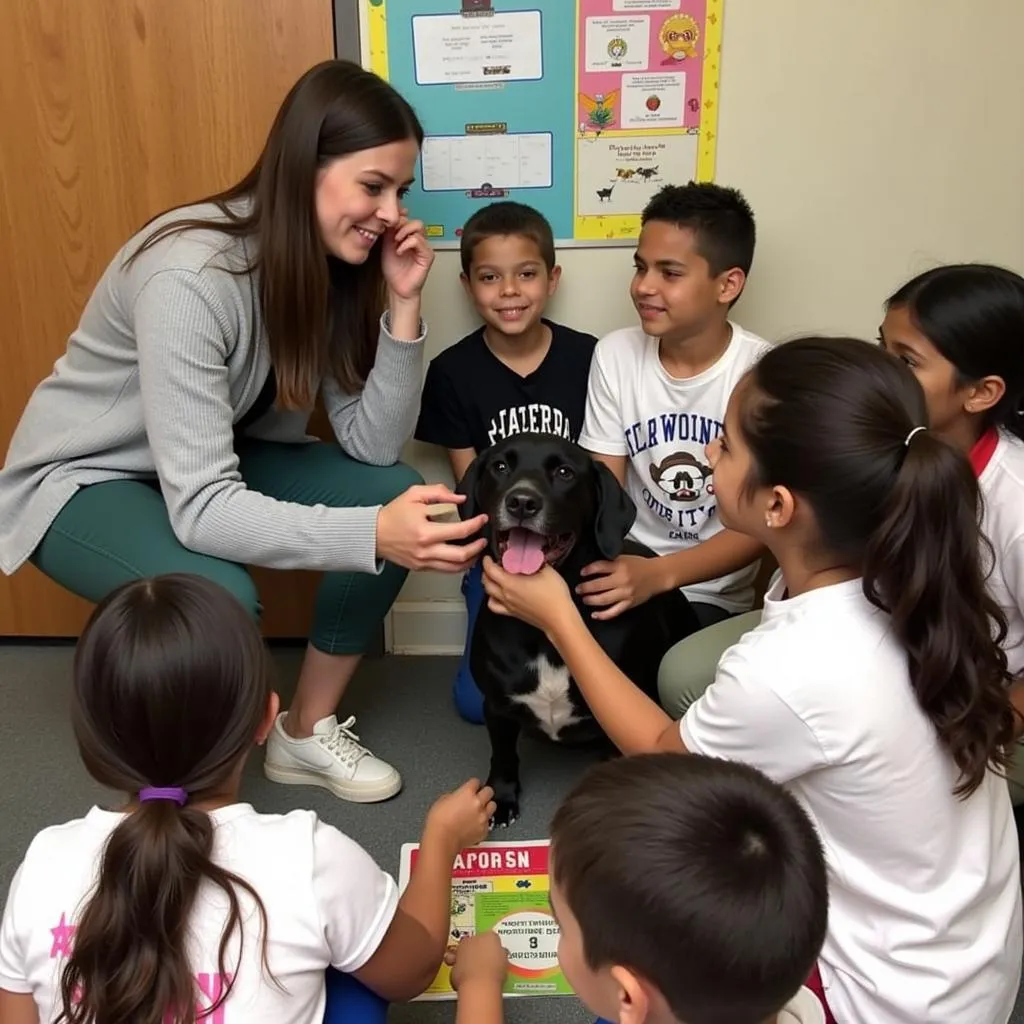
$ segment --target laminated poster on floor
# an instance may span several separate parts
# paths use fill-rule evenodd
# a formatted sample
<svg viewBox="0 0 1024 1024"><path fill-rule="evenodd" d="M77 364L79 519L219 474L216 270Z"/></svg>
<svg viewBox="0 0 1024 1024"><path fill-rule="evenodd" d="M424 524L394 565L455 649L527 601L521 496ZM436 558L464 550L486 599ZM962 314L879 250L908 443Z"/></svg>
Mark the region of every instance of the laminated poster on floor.
<svg viewBox="0 0 1024 1024"><path fill-rule="evenodd" d="M449 939L453 946L465 937L486 930L495 930L508 954L509 968L504 991L507 996L572 995L572 990L559 968L557 956L559 929L551 913L548 896L548 839L507 843L487 842L461 852L454 865ZM420 1000L450 1000L456 998L450 983L450 969L444 964ZM420 844L404 844L401 851L399 884L403 891L415 867Z"/></svg>

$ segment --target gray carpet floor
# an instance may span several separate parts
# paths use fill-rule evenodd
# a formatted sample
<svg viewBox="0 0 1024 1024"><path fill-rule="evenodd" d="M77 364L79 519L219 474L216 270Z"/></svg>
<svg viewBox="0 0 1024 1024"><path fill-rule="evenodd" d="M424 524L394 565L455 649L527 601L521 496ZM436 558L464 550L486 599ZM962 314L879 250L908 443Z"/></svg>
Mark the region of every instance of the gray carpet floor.
<svg viewBox="0 0 1024 1024"><path fill-rule="evenodd" d="M357 730L365 743L402 770L406 786L398 797L383 805L357 806L338 801L322 789L276 786L263 778L259 752L248 763L242 797L264 812L283 812L298 806L310 808L363 845L385 869L397 875L401 844L417 840L425 812L435 797L473 776L485 776L489 749L484 729L460 721L451 704L449 695L454 659L385 657L366 661L356 678L341 710L358 716ZM43 827L82 815L93 803L109 802L113 796L93 783L78 760L68 720L68 692L72 650L70 646L0 645L0 789L3 827L0 831L0 890L4 893L31 837ZM590 760L589 756L526 740L522 741L524 797L520 821L501 835L510 839L544 838L556 803ZM580 1024L594 1019L571 996L506 1000L508 1024ZM419 1003L392 1007L389 1020L397 1024L438 1024L454 1019L452 1003ZM276 648L278 687L285 706L292 690L302 652L293 648ZM1020 999L1011 1024L1024 1024L1024 1000Z"/></svg>

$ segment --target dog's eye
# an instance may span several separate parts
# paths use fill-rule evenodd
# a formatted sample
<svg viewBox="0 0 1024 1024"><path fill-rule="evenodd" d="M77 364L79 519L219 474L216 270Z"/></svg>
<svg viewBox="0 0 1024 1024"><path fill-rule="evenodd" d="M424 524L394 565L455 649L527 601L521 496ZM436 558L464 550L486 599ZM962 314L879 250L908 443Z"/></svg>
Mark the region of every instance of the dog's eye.
<svg viewBox="0 0 1024 1024"><path fill-rule="evenodd" d="M492 463L492 470L496 473L500 475L507 473L509 469L508 464L503 460L499 459Z"/></svg>
<svg viewBox="0 0 1024 1024"><path fill-rule="evenodd" d="M556 474L557 478L563 481L572 481L575 477L575 472L570 466L563 465L556 468Z"/></svg>

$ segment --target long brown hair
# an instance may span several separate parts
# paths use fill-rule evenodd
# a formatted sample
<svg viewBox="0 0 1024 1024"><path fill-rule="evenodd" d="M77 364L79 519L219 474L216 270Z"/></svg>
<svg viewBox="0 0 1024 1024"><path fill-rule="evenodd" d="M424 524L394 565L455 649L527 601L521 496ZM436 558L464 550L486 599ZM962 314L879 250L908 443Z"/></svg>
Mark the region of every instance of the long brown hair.
<svg viewBox="0 0 1024 1024"><path fill-rule="evenodd" d="M967 796L980 785L989 766L1006 769L1016 721L1009 698L1010 675L1002 645L1007 629L1005 617L987 590L983 571L980 492L968 459L928 430L910 433L928 422L923 390L907 366L875 345L850 338L804 338L781 344L762 357L746 378L739 428L754 458L752 487L783 485L807 501L814 512L823 547L846 565L860 567L867 600L889 614L893 632L906 650L911 682L918 701L960 770L956 795Z"/></svg>
<svg viewBox="0 0 1024 1024"><path fill-rule="evenodd" d="M60 977L63 1008L58 1021L83 1024L196 1024L198 991L188 953L190 917L201 885L208 882L225 894L229 908L218 951L219 974L229 980L235 973L225 962L229 940L243 926L239 889L252 899L261 919L264 966L266 953L266 914L261 900L249 883L211 860L214 834L210 816L194 804L206 796L221 793L251 746L269 705L270 681L266 651L254 622L229 592L206 580L184 574L131 582L112 593L95 610L75 652L72 721L80 755L91 776L103 785L132 795L149 786L181 787L189 797L183 807L165 799L142 802L111 832L100 863L97 884L77 922L73 948ZM231 980L224 989L208 1014L228 997Z"/></svg>
<svg viewBox="0 0 1024 1024"><path fill-rule="evenodd" d="M411 138L421 145L424 131L411 106L394 88L373 73L345 60L330 60L312 67L292 87L279 109L262 152L251 170L236 184L199 202L213 204L220 210L221 218L180 218L164 223L147 237L130 258L129 262L164 237L188 229L213 229L233 237L252 238L255 244L246 272L258 273L260 305L277 383L277 401L283 408L311 408L320 376L329 369L345 392L360 390L373 364L385 294L379 245L374 247L363 265L349 265L326 255L317 224L314 195L317 171L335 158Z"/></svg>

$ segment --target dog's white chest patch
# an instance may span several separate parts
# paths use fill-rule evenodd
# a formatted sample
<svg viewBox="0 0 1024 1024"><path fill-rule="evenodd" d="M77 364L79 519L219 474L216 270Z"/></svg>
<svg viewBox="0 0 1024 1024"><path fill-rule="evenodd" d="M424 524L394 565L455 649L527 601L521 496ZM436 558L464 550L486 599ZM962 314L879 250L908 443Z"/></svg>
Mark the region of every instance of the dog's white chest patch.
<svg viewBox="0 0 1024 1024"><path fill-rule="evenodd" d="M561 730L580 721L569 698L569 672L566 666L554 667L545 657L541 656L532 662L531 667L536 671L538 680L537 688L532 693L513 696L512 700L528 708L536 717L542 730L552 739L556 741Z"/></svg>

